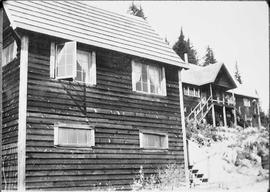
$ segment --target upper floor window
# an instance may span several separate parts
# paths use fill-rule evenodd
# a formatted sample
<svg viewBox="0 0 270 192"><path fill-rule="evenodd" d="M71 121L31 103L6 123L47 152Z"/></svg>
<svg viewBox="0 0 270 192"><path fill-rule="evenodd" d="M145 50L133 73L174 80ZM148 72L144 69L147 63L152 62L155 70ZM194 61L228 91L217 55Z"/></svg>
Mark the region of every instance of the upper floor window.
<svg viewBox="0 0 270 192"><path fill-rule="evenodd" d="M16 41L13 41L13 42L3 49L2 58L2 66L4 66L9 63L14 59L16 58L17 52L17 46Z"/></svg>
<svg viewBox="0 0 270 192"><path fill-rule="evenodd" d="M200 89L198 88L193 88L188 86L184 86L184 95L195 97L200 97Z"/></svg>
<svg viewBox="0 0 270 192"><path fill-rule="evenodd" d="M245 107L250 107L251 105L250 104L250 100L246 98L243 98L243 102Z"/></svg>
<svg viewBox="0 0 270 192"><path fill-rule="evenodd" d="M51 48L52 50L54 46L56 49L55 51L51 51L51 60L55 60L55 64L51 62L51 70L53 70L53 73L51 73L51 77L55 77L57 79L70 79L91 84L96 84L96 57L95 52L91 51L88 51L77 49L77 43L75 42L65 42L67 43L55 45L57 46L52 45ZM52 56L53 53L55 53L55 56Z"/></svg>
<svg viewBox="0 0 270 192"><path fill-rule="evenodd" d="M54 128L54 144L58 146L63 146L82 147L90 147L95 145L95 140L94 129L90 128L88 125L72 124L56 124Z"/></svg>
<svg viewBox="0 0 270 192"><path fill-rule="evenodd" d="M164 67L149 65L144 64L133 61L132 64L132 86L134 91L136 91L151 94L161 95L166 96L166 88L165 71Z"/></svg>

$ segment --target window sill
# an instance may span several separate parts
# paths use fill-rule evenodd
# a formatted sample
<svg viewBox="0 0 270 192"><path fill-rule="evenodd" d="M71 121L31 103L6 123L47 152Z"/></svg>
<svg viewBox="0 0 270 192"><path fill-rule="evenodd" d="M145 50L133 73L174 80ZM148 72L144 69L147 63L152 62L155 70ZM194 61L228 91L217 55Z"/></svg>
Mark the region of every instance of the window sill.
<svg viewBox="0 0 270 192"><path fill-rule="evenodd" d="M92 84L84 82L74 80L70 78L65 79L61 79L51 78L53 77L49 78L53 81L58 82L70 83L82 86L93 87L97 86L97 84Z"/></svg>
<svg viewBox="0 0 270 192"><path fill-rule="evenodd" d="M163 98L167 96L167 94L165 95L158 94L150 93L139 91L134 91L133 89L133 93L135 93L139 95L147 96L158 97Z"/></svg>
<svg viewBox="0 0 270 192"><path fill-rule="evenodd" d="M166 148L140 148L141 151L146 152L166 152L170 149Z"/></svg>
<svg viewBox="0 0 270 192"><path fill-rule="evenodd" d="M71 150L88 151L92 151L94 146L81 146L67 145L54 145L55 148L62 149Z"/></svg>

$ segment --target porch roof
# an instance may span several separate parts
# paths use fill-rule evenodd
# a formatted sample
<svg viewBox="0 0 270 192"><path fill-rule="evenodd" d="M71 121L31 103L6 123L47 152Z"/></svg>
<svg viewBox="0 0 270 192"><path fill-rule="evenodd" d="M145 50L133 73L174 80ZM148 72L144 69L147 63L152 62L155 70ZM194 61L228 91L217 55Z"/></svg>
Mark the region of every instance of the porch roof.
<svg viewBox="0 0 270 192"><path fill-rule="evenodd" d="M176 66L184 68L188 68L188 66L156 32L151 27L148 22L141 18L129 15L123 15L100 9L78 1L4 1L4 9L10 21L12 27L15 29L19 28L65 39L120 52Z"/></svg>

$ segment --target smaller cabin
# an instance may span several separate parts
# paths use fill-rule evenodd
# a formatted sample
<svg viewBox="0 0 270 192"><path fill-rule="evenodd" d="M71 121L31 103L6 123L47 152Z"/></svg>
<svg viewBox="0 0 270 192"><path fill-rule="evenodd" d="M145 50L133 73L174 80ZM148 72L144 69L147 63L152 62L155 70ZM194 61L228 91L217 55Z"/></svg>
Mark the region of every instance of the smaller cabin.
<svg viewBox="0 0 270 192"><path fill-rule="evenodd" d="M193 119L198 122L205 121L215 126L229 126L239 125L244 127L249 126L260 126L258 100L257 96L246 89L242 86L237 85L227 68L223 63L216 63L204 67L195 65L190 65L190 69L183 72L183 83L184 105L186 119L189 120Z"/></svg>

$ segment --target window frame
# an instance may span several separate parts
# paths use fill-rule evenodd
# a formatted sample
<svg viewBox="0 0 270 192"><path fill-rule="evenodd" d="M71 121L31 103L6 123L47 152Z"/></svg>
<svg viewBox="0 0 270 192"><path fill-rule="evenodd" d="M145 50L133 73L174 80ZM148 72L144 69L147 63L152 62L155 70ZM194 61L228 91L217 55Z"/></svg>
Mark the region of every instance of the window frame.
<svg viewBox="0 0 270 192"><path fill-rule="evenodd" d="M144 130L140 130L139 133L139 144L141 149L148 150L168 150L169 148L169 140L168 133L154 131ZM148 135L146 134L151 135L155 135L164 136L165 138L165 146L161 147L150 147L144 146L144 135Z"/></svg>
<svg viewBox="0 0 270 192"><path fill-rule="evenodd" d="M2 48L2 67L3 67L10 63L15 59L17 58L17 50L18 48L17 43L14 39L11 43L6 46ZM6 57L6 52L8 52L8 57ZM13 46L11 49L12 44Z"/></svg>
<svg viewBox="0 0 270 192"><path fill-rule="evenodd" d="M187 86L183 86L184 91L183 89L184 95L192 97L200 98L200 89L198 88ZM191 94L191 90L192 90L194 94ZM196 94L197 93L199 94Z"/></svg>
<svg viewBox="0 0 270 192"><path fill-rule="evenodd" d="M54 42L51 42L50 55L50 78L52 79L61 80L65 80L72 79L73 82L77 82L86 84L91 86L96 85L96 52L92 50L87 50L78 48L77 43L76 41L68 41L70 42L60 43L58 44ZM57 46L58 46L68 43L74 44L75 49L73 50L74 52L74 59L72 67L72 75L65 76L59 77L57 75L57 61L58 57L57 52ZM89 53L89 76L85 78L87 79L84 81L76 80L77 72L77 57L78 51L86 52Z"/></svg>
<svg viewBox="0 0 270 192"><path fill-rule="evenodd" d="M148 64L147 64L140 62L132 60L131 64L132 76L131 74L132 82L132 89L135 93L136 92L149 95L162 96L167 96L166 82L165 67L163 66ZM136 83L134 77L134 65L136 64L140 64L141 66L145 65L146 66L147 74L147 89L148 91L146 92L142 90L137 90L136 87ZM160 89L161 89L160 93L151 93L150 81L149 74L149 66L151 66L156 67L160 69L161 73Z"/></svg>
<svg viewBox="0 0 270 192"><path fill-rule="evenodd" d="M88 125L82 124L72 124L62 123L58 123L54 125L54 146L65 147L83 148L91 148L95 146L95 132L94 128ZM85 145L71 144L63 144L59 143L59 129L62 129L60 128L65 129L73 129L86 130L90 131L90 142Z"/></svg>
<svg viewBox="0 0 270 192"><path fill-rule="evenodd" d="M243 105L246 107L251 107L251 104L250 99L246 98L243 98Z"/></svg>

